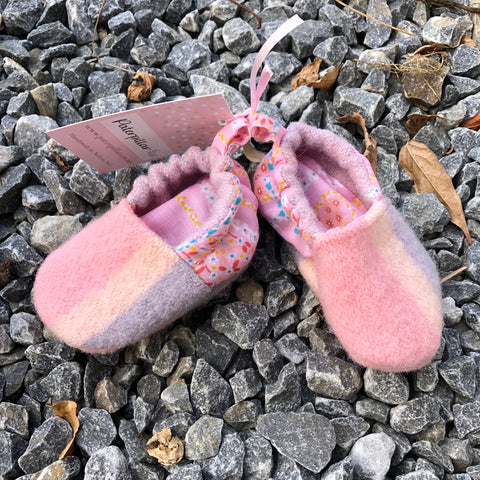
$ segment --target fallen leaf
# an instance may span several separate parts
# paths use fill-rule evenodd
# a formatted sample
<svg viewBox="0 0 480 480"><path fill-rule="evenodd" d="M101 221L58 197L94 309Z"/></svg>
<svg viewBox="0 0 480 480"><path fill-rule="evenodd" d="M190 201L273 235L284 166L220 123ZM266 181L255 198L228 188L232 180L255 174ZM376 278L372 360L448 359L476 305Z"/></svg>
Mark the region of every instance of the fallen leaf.
<svg viewBox="0 0 480 480"><path fill-rule="evenodd" d="M331 67L325 71L325 72L317 81L312 84L307 86L312 86L313 88L317 88L327 92L332 88L336 81L340 71L342 65L334 67Z"/></svg>
<svg viewBox="0 0 480 480"><path fill-rule="evenodd" d="M475 116L465 120L460 124L460 127L468 128L474 130L478 130L480 127L480 113L477 113Z"/></svg>
<svg viewBox="0 0 480 480"><path fill-rule="evenodd" d="M166 428L155 432L146 445L147 453L151 456L157 458L158 462L164 465L173 465L179 462L183 458L184 452L184 444L179 438L173 437L170 428Z"/></svg>
<svg viewBox="0 0 480 480"><path fill-rule="evenodd" d="M477 48L475 43L472 39L472 38L467 35L462 35L460 39L459 44L464 44L473 47Z"/></svg>
<svg viewBox="0 0 480 480"><path fill-rule="evenodd" d="M71 455L74 447L74 441L80 425L76 413L77 406L76 402L72 401L59 401L53 405L53 414L58 417L62 418L68 422L72 428L73 432L73 437L69 443L61 453L59 457L59 461L63 459L67 456Z"/></svg>
<svg viewBox="0 0 480 480"><path fill-rule="evenodd" d="M437 53L442 51L446 51L450 48L449 47L443 44L439 43L432 43L434 44L425 45L421 47L419 47L416 51L411 54L412 56L417 55L428 55L433 53Z"/></svg>
<svg viewBox="0 0 480 480"><path fill-rule="evenodd" d="M427 145L410 139L401 149L399 155L399 161L401 165L414 181L417 193L434 193L442 204L444 205L449 213L451 221L463 231L470 246L471 239L465 218L460 197L455 190L452 180L435 154Z"/></svg>
<svg viewBox="0 0 480 480"><path fill-rule="evenodd" d="M11 263L8 261L3 261L1 262L0 263L0 288L4 287L8 283L10 279L11 269Z"/></svg>
<svg viewBox="0 0 480 480"><path fill-rule="evenodd" d="M318 74L320 66L322 61L320 58L316 57L313 62L306 65L291 81L291 85L294 90L304 85L310 86L309 84L316 82L319 79Z"/></svg>
<svg viewBox="0 0 480 480"><path fill-rule="evenodd" d="M369 160L373 170L376 175L377 167L377 140L370 135L367 130L364 118L359 114L359 113L355 112L351 115L345 115L341 117L335 119L345 123L350 122L354 123L360 126L362 129L365 140L365 147L364 156Z"/></svg>
<svg viewBox="0 0 480 480"><path fill-rule="evenodd" d="M266 154L256 149L251 143L252 142L247 142L243 147L243 152L246 158L250 161L254 163L259 163L262 161Z"/></svg>
<svg viewBox="0 0 480 480"><path fill-rule="evenodd" d="M128 88L128 100L135 102L142 102L146 100L150 97L153 87L157 80L155 76L143 71L139 71L134 76L131 84Z"/></svg>
<svg viewBox="0 0 480 480"><path fill-rule="evenodd" d="M412 138L422 127L424 127L430 121L438 117L438 115L432 115L412 113L407 116L407 121L405 125L406 129Z"/></svg>

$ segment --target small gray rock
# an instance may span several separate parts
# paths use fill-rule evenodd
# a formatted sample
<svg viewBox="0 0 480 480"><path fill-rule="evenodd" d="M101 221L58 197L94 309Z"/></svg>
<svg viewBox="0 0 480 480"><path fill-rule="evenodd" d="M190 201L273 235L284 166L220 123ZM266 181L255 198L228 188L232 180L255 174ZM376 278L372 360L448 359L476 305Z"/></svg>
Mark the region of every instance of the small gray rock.
<svg viewBox="0 0 480 480"><path fill-rule="evenodd" d="M126 420L122 418L120 421L118 429L118 433L125 446L125 455L129 463L135 463L139 462L154 463L154 459L147 452L146 446L149 436L139 432L136 427L134 420Z"/></svg>
<svg viewBox="0 0 480 480"><path fill-rule="evenodd" d="M28 445L27 441L20 436L19 435L0 430L0 447L2 454L0 457L0 475L5 475L6 478L18 478L18 475L22 475L18 467L18 459L25 451Z"/></svg>
<svg viewBox="0 0 480 480"><path fill-rule="evenodd" d="M205 415L207 414L221 417L233 402L233 396L231 388L228 382L222 378L220 374L203 359L199 359L194 370L190 387L190 394L192 403L195 410L201 414Z"/></svg>
<svg viewBox="0 0 480 480"><path fill-rule="evenodd" d="M10 337L17 343L24 345L31 345L39 343L43 341L43 326L36 316L25 312L18 312L20 313L13 314L10 319Z"/></svg>
<svg viewBox="0 0 480 480"><path fill-rule="evenodd" d="M39 384L43 390L57 401L64 400L70 400L79 401L81 398L83 382L83 368L78 362L66 362L57 366L44 378L39 380Z"/></svg>
<svg viewBox="0 0 480 480"><path fill-rule="evenodd" d="M472 357L462 356L450 359L440 365L439 372L442 377L452 390L469 399L473 399L476 390L477 384L476 372L477 368L475 360Z"/></svg>
<svg viewBox="0 0 480 480"><path fill-rule="evenodd" d="M314 96L313 89L304 85L289 93L283 100L280 108L283 118L288 122L298 119L304 110L313 102Z"/></svg>
<svg viewBox="0 0 480 480"><path fill-rule="evenodd" d="M241 480L243 477L243 466L245 451L244 444L237 433L228 433L223 436L219 451L215 457L207 459L203 462L202 469L204 480Z"/></svg>
<svg viewBox="0 0 480 480"><path fill-rule="evenodd" d="M128 101L127 96L122 93L115 94L104 97L97 100L91 104L91 109L92 117L96 118L101 117L123 111L127 109Z"/></svg>
<svg viewBox="0 0 480 480"><path fill-rule="evenodd" d="M111 189L90 166L81 160L75 163L69 183L70 189L84 199L93 205L106 201L111 192Z"/></svg>
<svg viewBox="0 0 480 480"><path fill-rule="evenodd" d="M252 27L241 18L232 18L231 20L227 21L223 27L222 32L223 39L228 50L238 55L242 56L255 51L260 47L261 43Z"/></svg>
<svg viewBox="0 0 480 480"><path fill-rule="evenodd" d="M223 417L225 422L238 432L251 429L255 427L259 415L263 413L262 405L259 400L244 400L233 405L227 409Z"/></svg>
<svg viewBox="0 0 480 480"><path fill-rule="evenodd" d="M222 333L242 349L252 349L263 333L268 323L268 316L267 311L264 306L260 305L249 304L242 302L237 302L224 306L216 306L212 316L212 327L219 332Z"/></svg>
<svg viewBox="0 0 480 480"><path fill-rule="evenodd" d="M348 456L339 462L332 465L323 473L322 472L321 480L352 480L353 476L353 470L354 466L351 457Z"/></svg>
<svg viewBox="0 0 480 480"><path fill-rule="evenodd" d="M410 194L404 197L401 207L401 212L415 233L420 238L428 234L442 231L444 227L449 221L449 216L447 211L434 194L429 193L423 194L418 194Z"/></svg>
<svg viewBox="0 0 480 480"><path fill-rule="evenodd" d="M397 373L383 372L367 368L363 377L365 393L372 398L388 404L397 405L407 401L409 397L409 385L407 380L404 375Z"/></svg>
<svg viewBox="0 0 480 480"><path fill-rule="evenodd" d="M390 468L392 456L395 450L395 443L389 436L384 433L374 433L365 436L357 440L350 451L350 455L354 468L354 476L360 480L384 480L386 475Z"/></svg>
<svg viewBox="0 0 480 480"><path fill-rule="evenodd" d="M359 367L335 357L330 357L315 353L313 353L307 356L306 378L308 386L312 391L328 398L347 400L352 399L360 389L362 385L362 381Z"/></svg>
<svg viewBox="0 0 480 480"><path fill-rule="evenodd" d="M306 21L290 33L291 43L291 49L293 54L297 59L302 60L312 55L314 47L323 40L324 40L333 36L333 29L331 24L329 21L321 20L306 20Z"/></svg>
<svg viewBox="0 0 480 480"><path fill-rule="evenodd" d="M76 443L84 455L91 457L97 451L108 446L113 442L117 435L117 430L109 413L102 409L95 409L87 407L80 409L78 416L80 424L75 440Z"/></svg>
<svg viewBox="0 0 480 480"><path fill-rule="evenodd" d="M32 345L27 348L25 352L26 357L35 371L42 374L48 374L53 368L62 363L72 361L75 355L75 350L67 345L60 342L51 343L50 341L38 344Z"/></svg>
<svg viewBox="0 0 480 480"><path fill-rule="evenodd" d="M452 66L451 67L451 73L454 75L459 75L476 79L480 73L480 53L476 47L465 45L459 45L453 52L451 55Z"/></svg>
<svg viewBox="0 0 480 480"><path fill-rule="evenodd" d="M442 291L444 296L448 296L454 298L455 302L459 305L476 300L480 295L480 287L478 284L471 282L467 280L461 281L455 281L451 280L442 284Z"/></svg>
<svg viewBox="0 0 480 480"><path fill-rule="evenodd" d="M166 377L172 372L176 365L178 361L179 357L179 349L177 344L173 341L170 340L166 342L155 361L154 365L152 367L152 371L157 375L161 377Z"/></svg>
<svg viewBox="0 0 480 480"><path fill-rule="evenodd" d="M196 340L195 344L197 356L203 359L218 371L223 374L227 369L238 349L237 345L223 334L207 326L202 326L196 330Z"/></svg>
<svg viewBox="0 0 480 480"><path fill-rule="evenodd" d="M183 72L187 72L193 69L206 66L210 63L211 54L209 49L204 43L197 40L186 40L176 45L174 45L168 57L168 61L172 63Z"/></svg>
<svg viewBox="0 0 480 480"><path fill-rule="evenodd" d="M0 405L0 431L4 431L21 436L26 439L28 439L29 433L29 415L26 407L7 402L2 402Z"/></svg>
<svg viewBox="0 0 480 480"><path fill-rule="evenodd" d="M57 416L48 419L39 427L34 431L31 437L27 448L24 454L19 458L18 463L25 473L34 473L56 461L63 450L71 439L73 434L72 428L67 421Z"/></svg>
<svg viewBox="0 0 480 480"><path fill-rule="evenodd" d="M278 412L289 412L297 410L301 405L302 400L301 393L300 379L293 363L288 363L281 371L276 382L265 385L265 410L267 413Z"/></svg>
<svg viewBox="0 0 480 480"><path fill-rule="evenodd" d="M360 88L349 88L342 86L336 88L334 95L333 104L336 116L350 115L357 111L365 120L367 128L373 128L380 118L384 111L385 107L385 102L383 96L376 93L368 92Z"/></svg>
<svg viewBox="0 0 480 480"><path fill-rule="evenodd" d="M74 215L85 210L84 202L72 191L68 187L68 183L59 172L52 169L50 170L45 170L43 174L43 179L46 186L52 194L55 202L56 207L59 213L63 215Z"/></svg>
<svg viewBox="0 0 480 480"><path fill-rule="evenodd" d="M85 473L84 480L105 480L105 475L107 471L110 478L117 480L130 480L131 478L126 460L120 449L116 446L109 446L95 452L88 461L85 466Z"/></svg>
<svg viewBox="0 0 480 480"><path fill-rule="evenodd" d="M189 465L181 466L173 473L166 478L166 480L204 480L202 472L201 466L196 464L191 464Z"/></svg>
<svg viewBox="0 0 480 480"><path fill-rule="evenodd" d="M2 16L8 35L25 36L32 30L39 19L42 13L43 8L41 0L12 0L5 3Z"/></svg>
<svg viewBox="0 0 480 480"><path fill-rule="evenodd" d="M480 402L476 401L462 405L457 404L453 405L453 414L455 427L457 430L459 438L465 438L468 434L478 432L480 429Z"/></svg>
<svg viewBox="0 0 480 480"><path fill-rule="evenodd" d="M49 190L45 187L40 185L32 185L27 187L22 190L22 205L33 210L46 211L51 212L56 210L55 202L52 195Z"/></svg>
<svg viewBox="0 0 480 480"><path fill-rule="evenodd" d="M348 452L356 441L367 433L370 428L370 424L362 418L357 416L348 416L346 417L333 418L330 422L334 429L335 433L337 447L340 447L344 452Z"/></svg>
<svg viewBox="0 0 480 480"><path fill-rule="evenodd" d="M189 429L185 438L185 455L188 460L203 460L214 456L218 453L222 437L223 419L212 417L208 415L202 415Z"/></svg>
<svg viewBox="0 0 480 480"><path fill-rule="evenodd" d="M6 240L0 244L0 262L7 261L12 264L12 272L19 277L27 277L33 275L38 268L42 261L42 257L26 242L24 238L17 234L13 234Z"/></svg>
<svg viewBox="0 0 480 480"><path fill-rule="evenodd" d="M367 31L365 36L364 43L367 47L374 48L378 48L387 42L392 32L390 28L375 21L367 19ZM367 11L367 15L383 22L388 25L392 25L392 14L387 2L384 0L371 0L368 4Z"/></svg>
<svg viewBox="0 0 480 480"><path fill-rule="evenodd" d="M447 16L434 16L428 20L423 29L422 34L423 40L427 43L440 43L452 47L457 45L461 35L462 31L459 18L454 18Z"/></svg>
<svg viewBox="0 0 480 480"><path fill-rule="evenodd" d="M261 391L262 387L261 377L256 369L251 368L238 371L229 381L233 392L235 403L254 397Z"/></svg>
<svg viewBox="0 0 480 480"><path fill-rule="evenodd" d="M174 414L184 412L193 413L193 409L190 400L188 388L186 384L182 379L180 381L172 383L166 388L162 391L161 396L163 403L168 411Z"/></svg>
<svg viewBox="0 0 480 480"><path fill-rule="evenodd" d="M420 432L429 426L441 421L440 412L440 404L431 397L423 396L408 401L400 405L393 407L390 412L390 425L394 430L408 434L414 434Z"/></svg>
<svg viewBox="0 0 480 480"><path fill-rule="evenodd" d="M111 378L105 378L100 381L95 389L95 401L97 408L102 408L109 413L114 413L127 404L127 391L114 383Z"/></svg>
<svg viewBox="0 0 480 480"><path fill-rule="evenodd" d="M245 480L262 480L270 478L273 466L273 453L271 443L260 435L254 432L248 434L248 437L244 439L245 452L243 468L243 473Z"/></svg>
<svg viewBox="0 0 480 480"><path fill-rule="evenodd" d="M28 183L30 172L26 165L18 165L6 169L0 176L0 214L11 213L16 210L20 203L22 190Z"/></svg>
<svg viewBox="0 0 480 480"><path fill-rule="evenodd" d="M291 412L285 413L270 413L260 416L257 422L257 431L269 440L281 454L298 463L307 469L318 474L330 461L332 451L335 445L335 434L333 428L325 417L314 413L295 413Z"/></svg>
<svg viewBox="0 0 480 480"><path fill-rule="evenodd" d="M313 55L322 59L324 63L328 66L339 66L342 62L348 50L348 44L346 38L343 36L334 36L323 41L317 45L313 51Z"/></svg>
<svg viewBox="0 0 480 480"><path fill-rule="evenodd" d="M269 339L262 339L255 344L253 351L253 359L261 376L269 383L274 382L277 378L279 373L283 366L283 362L282 357L274 345L273 341Z"/></svg>
<svg viewBox="0 0 480 480"><path fill-rule="evenodd" d="M32 228L31 235L31 244L38 250L46 254L50 253L67 241L71 237L83 229L83 227L78 218L67 215L59 216L46 216L35 221Z"/></svg>
<svg viewBox="0 0 480 480"><path fill-rule="evenodd" d="M441 468L449 473L453 473L454 469L453 464L451 460L446 453L443 452L439 445L436 444L429 441L422 440L416 442L412 444L412 452L416 455L429 461L436 465L440 466Z"/></svg>

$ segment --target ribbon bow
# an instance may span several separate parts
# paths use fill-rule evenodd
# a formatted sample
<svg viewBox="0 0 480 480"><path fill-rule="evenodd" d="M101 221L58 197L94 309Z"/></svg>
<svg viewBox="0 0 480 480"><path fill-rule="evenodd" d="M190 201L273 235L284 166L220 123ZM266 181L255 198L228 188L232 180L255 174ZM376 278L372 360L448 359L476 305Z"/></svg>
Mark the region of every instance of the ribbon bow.
<svg viewBox="0 0 480 480"><path fill-rule="evenodd" d="M263 62L269 53L277 43L303 22L299 15L294 15L275 30L262 47L255 58L250 75L250 108L243 112L234 116L217 134L212 144L223 154L233 152L253 138L261 142L280 141L287 130L279 123L267 116L256 112L260 98L273 74L269 66L265 64L257 84L257 74Z"/></svg>

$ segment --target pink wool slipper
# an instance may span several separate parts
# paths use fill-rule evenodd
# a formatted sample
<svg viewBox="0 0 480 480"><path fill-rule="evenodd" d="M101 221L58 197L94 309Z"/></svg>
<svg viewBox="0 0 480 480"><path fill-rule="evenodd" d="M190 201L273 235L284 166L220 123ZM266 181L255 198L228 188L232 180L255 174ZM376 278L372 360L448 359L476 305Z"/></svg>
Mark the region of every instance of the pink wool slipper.
<svg viewBox="0 0 480 480"><path fill-rule="evenodd" d="M34 287L34 303L43 323L67 344L88 352L99 353L114 351L156 332L191 310L207 303L222 292L247 266L253 255L258 238L257 201L251 189L247 174L239 164L211 147L203 151L194 146L181 156L172 156L168 162L151 165L148 175L137 179L130 194L110 211L91 223L78 234L48 256L38 271Z"/></svg>
<svg viewBox="0 0 480 480"><path fill-rule="evenodd" d="M392 372L412 371L430 363L440 344L443 318L439 277L435 266L420 242L400 214L382 194L368 160L344 140L331 132L296 123L289 126L279 145L275 144L255 172L254 189L258 199L260 212L291 246L300 271L321 302L326 320L352 359L364 366Z"/></svg>

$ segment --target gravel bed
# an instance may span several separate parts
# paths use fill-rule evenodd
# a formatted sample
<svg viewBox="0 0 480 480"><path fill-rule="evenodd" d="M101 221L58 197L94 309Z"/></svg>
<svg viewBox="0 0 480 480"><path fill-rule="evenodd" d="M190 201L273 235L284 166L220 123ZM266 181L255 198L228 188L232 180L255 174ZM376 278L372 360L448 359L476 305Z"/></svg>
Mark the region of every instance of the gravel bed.
<svg viewBox="0 0 480 480"><path fill-rule="evenodd" d="M461 35L473 32L470 16L461 10L434 8L415 0L353 0L349 3L372 16L415 34L409 37L359 16L331 0L251 0L243 3L260 14L264 24L258 31L254 17L226 0L108 0L100 19L97 52L106 61L135 71L143 68L159 80L148 103L129 103L125 93L133 75L97 62L90 46L100 0L0 0L0 262L4 262L0 281L0 479L121 480L353 480L480 480L480 133L459 127L461 121L480 112L480 54L476 48L457 44ZM391 374L362 368L349 360L323 320L318 301L301 278L281 239L262 221L259 246L249 270L217 303L185 316L167 330L112 355L88 355L57 342L36 317L30 295L35 273L45 256L128 193L135 177L146 171L146 165L102 175L58 145L49 145L46 130L126 109L197 95L223 93L234 114L248 108L249 90L248 78L256 52L267 38L284 20L296 13L306 22L281 41L267 59L274 75L259 109L286 125L295 120L337 132L363 152L361 131L336 121L336 116L360 112L378 143L378 178L385 194L392 199L426 247L443 277L464 265L468 269L443 285L445 326L442 346L432 363L411 374ZM449 44L449 65L440 102L428 108L428 113L443 113L414 136L438 154L462 200L473 241L470 247L434 194L414 194L412 181L398 164L398 151L410 137L405 128L406 115L424 112L405 97L399 78L380 64L396 63L425 43ZM343 64L335 87L329 93L304 86L292 92L290 81L315 55L323 58L322 70ZM163 466L147 453L146 441L164 427L185 442L185 456L177 465ZM72 456L57 460L72 437L72 427L46 405L63 400L77 401L80 426ZM239 154L238 158L252 173L255 166Z"/></svg>

